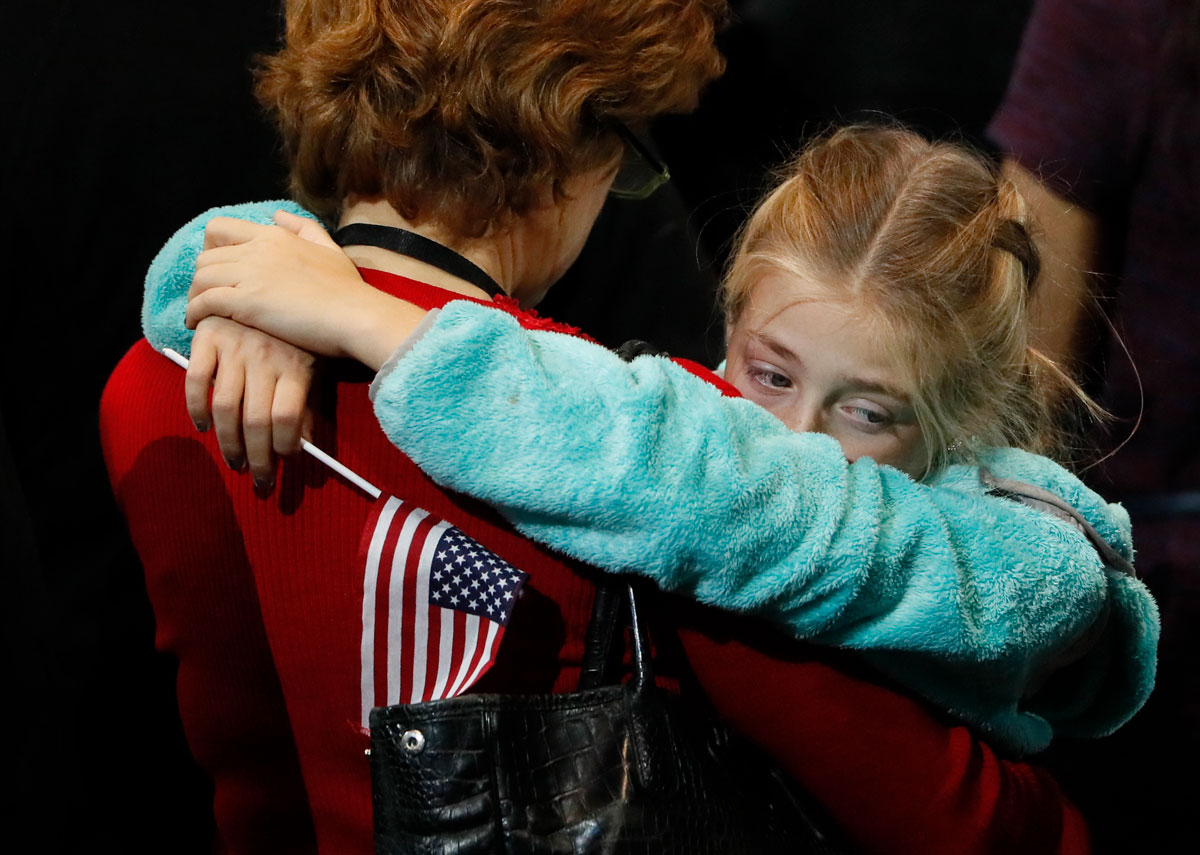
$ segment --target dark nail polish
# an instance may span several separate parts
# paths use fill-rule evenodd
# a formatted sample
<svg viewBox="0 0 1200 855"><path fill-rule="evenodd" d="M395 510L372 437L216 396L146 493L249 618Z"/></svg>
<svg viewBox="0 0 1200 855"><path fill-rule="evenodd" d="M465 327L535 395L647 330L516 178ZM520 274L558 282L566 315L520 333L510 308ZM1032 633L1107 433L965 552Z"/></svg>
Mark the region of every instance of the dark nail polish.
<svg viewBox="0 0 1200 855"><path fill-rule="evenodd" d="M261 496L269 495L274 488L275 480L273 476L269 477L262 477L256 476L253 478L255 491Z"/></svg>
<svg viewBox="0 0 1200 855"><path fill-rule="evenodd" d="M244 458L240 457L233 457L235 458L226 457L225 460L230 469L237 471L242 471L246 466L246 462Z"/></svg>
<svg viewBox="0 0 1200 855"><path fill-rule="evenodd" d="M198 421L193 423L197 431L203 433L209 431L210 424L206 421Z"/></svg>

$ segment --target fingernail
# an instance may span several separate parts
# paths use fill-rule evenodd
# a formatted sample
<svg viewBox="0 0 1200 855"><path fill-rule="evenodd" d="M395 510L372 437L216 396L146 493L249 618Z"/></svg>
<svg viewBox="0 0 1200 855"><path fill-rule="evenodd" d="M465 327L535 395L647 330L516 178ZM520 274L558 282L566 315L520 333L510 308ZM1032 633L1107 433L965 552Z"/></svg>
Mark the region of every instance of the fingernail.
<svg viewBox="0 0 1200 855"><path fill-rule="evenodd" d="M274 476L266 477L254 476L253 479L255 491L261 496L269 495L273 489L275 482Z"/></svg>
<svg viewBox="0 0 1200 855"><path fill-rule="evenodd" d="M236 471L242 471L246 466L246 462L244 457L226 457L225 460L230 469Z"/></svg>
<svg viewBox="0 0 1200 855"><path fill-rule="evenodd" d="M205 421L194 421L194 425L197 431L202 433L207 432L210 426L209 422Z"/></svg>

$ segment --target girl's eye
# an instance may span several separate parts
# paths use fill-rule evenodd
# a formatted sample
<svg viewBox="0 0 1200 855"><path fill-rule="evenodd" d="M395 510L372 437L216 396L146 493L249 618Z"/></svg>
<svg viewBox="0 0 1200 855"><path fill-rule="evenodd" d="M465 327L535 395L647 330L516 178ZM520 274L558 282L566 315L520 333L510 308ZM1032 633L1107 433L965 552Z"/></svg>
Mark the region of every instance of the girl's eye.
<svg viewBox="0 0 1200 855"><path fill-rule="evenodd" d="M786 389L792 386L791 380L787 376L768 368L750 367L749 372L752 379L760 385L773 389Z"/></svg>
<svg viewBox="0 0 1200 855"><path fill-rule="evenodd" d="M849 404L843 406L843 412L860 427L869 430L888 426L892 421L891 416L885 411L863 405Z"/></svg>

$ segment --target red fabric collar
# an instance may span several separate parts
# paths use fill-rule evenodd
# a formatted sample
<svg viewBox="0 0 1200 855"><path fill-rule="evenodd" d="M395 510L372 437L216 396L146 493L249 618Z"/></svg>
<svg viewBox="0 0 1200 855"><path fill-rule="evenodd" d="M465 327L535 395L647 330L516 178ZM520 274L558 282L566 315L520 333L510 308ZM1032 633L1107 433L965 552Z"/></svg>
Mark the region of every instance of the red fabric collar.
<svg viewBox="0 0 1200 855"><path fill-rule="evenodd" d="M425 283L406 277L375 269L359 267L359 272L365 282L379 290L427 310L444 307L447 303L457 300L466 300L493 307L512 315L526 328L562 333L591 341L595 340L581 332L579 328L539 316L535 311L521 308L515 299L506 295L499 295L491 299L476 298Z"/></svg>
<svg viewBox="0 0 1200 855"><path fill-rule="evenodd" d="M360 267L358 269L364 281L373 287L390 295L428 310L442 307L453 300L468 300L486 305L490 304L490 300L477 298L452 291L406 277L375 269Z"/></svg>

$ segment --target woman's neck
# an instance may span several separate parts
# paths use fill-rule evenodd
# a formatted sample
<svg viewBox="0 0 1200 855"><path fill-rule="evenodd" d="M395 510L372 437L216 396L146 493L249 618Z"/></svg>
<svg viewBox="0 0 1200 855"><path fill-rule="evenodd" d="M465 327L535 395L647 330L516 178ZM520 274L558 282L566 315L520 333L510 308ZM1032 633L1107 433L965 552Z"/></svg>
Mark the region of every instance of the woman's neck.
<svg viewBox="0 0 1200 855"><path fill-rule="evenodd" d="M459 238L438 224L430 222L415 223L403 217L385 200L351 200L345 205L338 224L339 228L356 222L397 227L413 232L447 247L471 261L494 279L506 293L513 294L512 265L505 262L510 256L511 243L503 237ZM354 245L345 247L346 254L356 265L400 275L464 295L488 299L488 294L469 282L422 261L375 246Z"/></svg>

